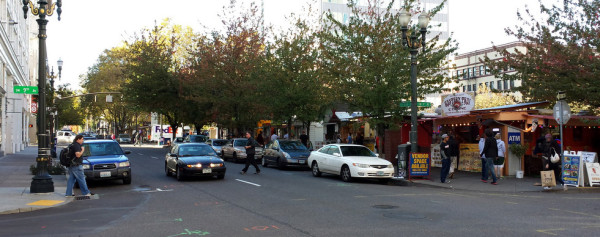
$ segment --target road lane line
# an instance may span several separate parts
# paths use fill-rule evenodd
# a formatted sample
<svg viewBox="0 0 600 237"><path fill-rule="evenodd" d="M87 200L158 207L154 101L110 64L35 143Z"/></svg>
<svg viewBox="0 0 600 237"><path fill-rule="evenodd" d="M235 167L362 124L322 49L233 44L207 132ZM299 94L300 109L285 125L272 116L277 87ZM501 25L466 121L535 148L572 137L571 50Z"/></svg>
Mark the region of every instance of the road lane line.
<svg viewBox="0 0 600 237"><path fill-rule="evenodd" d="M138 155L144 155L142 153L138 153Z"/></svg>
<svg viewBox="0 0 600 237"><path fill-rule="evenodd" d="M153 159L159 159L157 157L153 156L150 157Z"/></svg>
<svg viewBox="0 0 600 237"><path fill-rule="evenodd" d="M256 186L260 187L261 185L246 181L238 179L234 179L237 181L245 183Z"/></svg>

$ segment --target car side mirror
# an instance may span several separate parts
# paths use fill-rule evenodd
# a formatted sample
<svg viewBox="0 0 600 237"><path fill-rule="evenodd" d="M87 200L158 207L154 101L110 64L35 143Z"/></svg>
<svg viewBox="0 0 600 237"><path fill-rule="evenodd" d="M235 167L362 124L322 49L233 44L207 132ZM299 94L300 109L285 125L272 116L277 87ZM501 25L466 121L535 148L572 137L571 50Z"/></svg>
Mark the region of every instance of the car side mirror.
<svg viewBox="0 0 600 237"><path fill-rule="evenodd" d="M127 150L126 151L125 149L124 154L131 154L131 151Z"/></svg>
<svg viewBox="0 0 600 237"><path fill-rule="evenodd" d="M173 157L177 157L177 154L173 153L171 153L170 156Z"/></svg>
<svg viewBox="0 0 600 237"><path fill-rule="evenodd" d="M341 154L339 153L333 153L334 156L341 157Z"/></svg>

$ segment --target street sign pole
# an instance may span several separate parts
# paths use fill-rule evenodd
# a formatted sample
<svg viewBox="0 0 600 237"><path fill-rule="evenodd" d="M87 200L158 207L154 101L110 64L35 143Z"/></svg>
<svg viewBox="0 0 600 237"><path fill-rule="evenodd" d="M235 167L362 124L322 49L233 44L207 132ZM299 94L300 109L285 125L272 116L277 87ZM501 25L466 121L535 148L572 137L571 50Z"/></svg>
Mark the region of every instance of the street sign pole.
<svg viewBox="0 0 600 237"><path fill-rule="evenodd" d="M560 103L560 124L559 122L560 128L560 141L561 141L560 145L560 149L561 153L559 155L561 158L562 159L564 152L564 148L563 131L563 127L564 123L563 116L563 105L564 101L559 101ZM555 177L558 178L560 177Z"/></svg>

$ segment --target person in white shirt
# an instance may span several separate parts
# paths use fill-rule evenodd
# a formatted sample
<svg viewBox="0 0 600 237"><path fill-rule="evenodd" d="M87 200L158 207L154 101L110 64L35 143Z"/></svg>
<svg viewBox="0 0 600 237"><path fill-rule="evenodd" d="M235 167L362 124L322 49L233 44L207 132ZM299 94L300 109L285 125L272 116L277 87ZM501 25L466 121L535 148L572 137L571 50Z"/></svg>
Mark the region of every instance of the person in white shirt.
<svg viewBox="0 0 600 237"><path fill-rule="evenodd" d="M273 133L270 138L270 141L274 141L278 139L278 135L275 133Z"/></svg>
<svg viewBox="0 0 600 237"><path fill-rule="evenodd" d="M482 172L482 176L481 181L485 183L487 183L488 176L486 171L486 166L485 161L486 163L485 155L482 155L481 158L481 162L482 166L481 168ZM479 154L482 154L483 152L485 142L485 138L480 137L480 135L478 135L476 139L477 140L479 141L478 148L479 146Z"/></svg>
<svg viewBox="0 0 600 237"><path fill-rule="evenodd" d="M504 164L506 149L505 143L501 140L501 136L498 132L495 136L495 138L497 143L498 151L498 157L494 165L496 173L501 178L503 178L502 171L504 167Z"/></svg>

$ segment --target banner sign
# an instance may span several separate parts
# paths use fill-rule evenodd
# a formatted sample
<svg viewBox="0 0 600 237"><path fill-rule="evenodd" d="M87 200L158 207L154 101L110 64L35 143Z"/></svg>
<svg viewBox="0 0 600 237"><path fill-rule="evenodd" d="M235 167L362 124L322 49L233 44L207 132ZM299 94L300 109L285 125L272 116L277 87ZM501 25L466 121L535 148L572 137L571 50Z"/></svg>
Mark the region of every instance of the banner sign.
<svg viewBox="0 0 600 237"><path fill-rule="evenodd" d="M442 162L440 150L440 144L432 144L431 147L431 167L442 167Z"/></svg>
<svg viewBox="0 0 600 237"><path fill-rule="evenodd" d="M481 172L481 160L479 150L479 144L459 144L460 155L459 159L458 170L463 171L477 172Z"/></svg>
<svg viewBox="0 0 600 237"><path fill-rule="evenodd" d="M457 93L445 95L442 95L442 104L441 102L442 114L444 116L455 116L459 115L468 114L474 108L475 104L475 99L473 92L464 92L462 93Z"/></svg>
<svg viewBox="0 0 600 237"><path fill-rule="evenodd" d="M597 153L595 152L581 152L581 158L582 162L580 163L595 163L597 158Z"/></svg>
<svg viewBox="0 0 600 237"><path fill-rule="evenodd" d="M564 155L562 165L562 172L563 170L562 177L563 181L565 185L578 186L579 184L579 180L581 168L581 157L576 155Z"/></svg>
<svg viewBox="0 0 600 237"><path fill-rule="evenodd" d="M521 133L519 132L509 132L508 135L508 144L521 144Z"/></svg>
<svg viewBox="0 0 600 237"><path fill-rule="evenodd" d="M596 185L600 185L600 164L598 163L585 163L586 167L586 175L588 178L588 179L590 186Z"/></svg>
<svg viewBox="0 0 600 237"><path fill-rule="evenodd" d="M428 153L410 153L409 160L409 175L410 177L417 176L429 176L430 170L430 158Z"/></svg>

